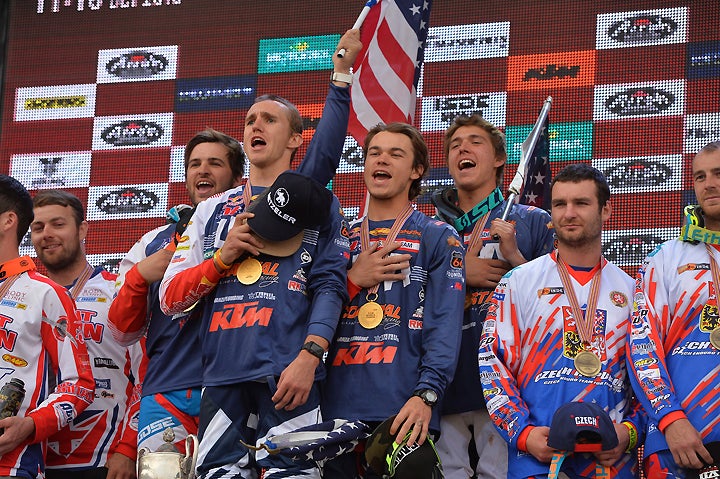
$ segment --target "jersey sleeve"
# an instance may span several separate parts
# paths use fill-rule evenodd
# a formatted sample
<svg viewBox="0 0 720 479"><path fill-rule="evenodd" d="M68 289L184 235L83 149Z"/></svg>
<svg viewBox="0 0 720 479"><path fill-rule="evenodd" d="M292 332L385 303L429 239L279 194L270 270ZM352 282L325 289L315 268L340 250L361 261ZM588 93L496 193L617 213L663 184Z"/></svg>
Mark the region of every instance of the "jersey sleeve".
<svg viewBox="0 0 720 479"><path fill-rule="evenodd" d="M452 228L443 224L442 235L436 236L437 241L427 245L433 252L428 265L428 279L425 294L422 328L422 357L419 369L418 382L415 390L430 388L442 396L455 373L460 347L465 294L465 286L464 251L459 238Z"/></svg>
<svg viewBox="0 0 720 479"><path fill-rule="evenodd" d="M668 290L663 281L664 276L662 259L664 252L661 246L647 257L637 276L630 327L627 334L626 351L630 381L637 396L650 418L654 419L662 431L672 420L685 417L681 403L675 393L666 365L662 339L665 335L667 326L671 320Z"/></svg>
<svg viewBox="0 0 720 479"><path fill-rule="evenodd" d="M342 310L343 304L348 301L347 284L347 263L349 256L349 241L347 235L348 228L345 219L340 213L339 201L335 197L330 207L334 210L330 217L329 224L324 228L319 240L318 249L319 256L314 260L314 264L308 279L312 289L313 298L309 315L307 334L323 337L330 342L334 335Z"/></svg>
<svg viewBox="0 0 720 479"><path fill-rule="evenodd" d="M115 286L115 297L111 305L108 315L108 326L114 339L121 345L128 346L139 340L145 333L148 321L148 295L149 287L137 270L137 264L147 257L146 251L147 245L157 233L157 229L147 233L139 240L133 246L121 262L119 268L119 273Z"/></svg>
<svg viewBox="0 0 720 479"><path fill-rule="evenodd" d="M132 387L132 393L127 397L126 410L122 423L120 436L116 440L110 450L110 454L119 453L135 460L137 455L137 442L139 411L142 392L142 385L144 378L147 365L147 356L145 350L145 341L144 338L127 349L129 352L134 383Z"/></svg>
<svg viewBox="0 0 720 479"><path fill-rule="evenodd" d="M88 352L84 342L82 332L78 330L79 317L74 304L67 291L55 285L47 291L43 307L43 322L41 326L41 339L49 361L57 377L57 386L40 405L27 414L35 422L35 432L33 442L42 441L66 426L94 401L94 382Z"/></svg>
<svg viewBox="0 0 720 479"><path fill-rule="evenodd" d="M518 449L523 449L518 444L518 439L524 430L531 425L529 419L530 415L528 406L521 397L516 379L521 363L521 343L518 313L524 309L515 304L513 292L516 287L512 280L512 270L501 279L492 297L479 345L478 358L481 382L489 414L496 427L505 440Z"/></svg>
<svg viewBox="0 0 720 479"><path fill-rule="evenodd" d="M350 87L339 87L330 83L330 89L326 98L322 116L301 164L297 167L297 172L313 178L323 185L327 184L334 176L339 165L348 127L350 99Z"/></svg>
<svg viewBox="0 0 720 479"><path fill-rule="evenodd" d="M221 277L214 266L212 258L204 259L203 241L207 220L213 213L215 203L208 199L198 206L187 227L183 236L179 238L175 253L166 271L159 288L160 306L163 312L167 315L179 314L193 305L214 289Z"/></svg>

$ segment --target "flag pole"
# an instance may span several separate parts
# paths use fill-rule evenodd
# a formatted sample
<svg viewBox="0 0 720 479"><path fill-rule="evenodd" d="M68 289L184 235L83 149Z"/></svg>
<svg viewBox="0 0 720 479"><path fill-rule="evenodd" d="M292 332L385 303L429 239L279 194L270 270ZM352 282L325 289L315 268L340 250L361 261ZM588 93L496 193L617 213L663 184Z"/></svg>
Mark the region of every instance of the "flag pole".
<svg viewBox="0 0 720 479"><path fill-rule="evenodd" d="M521 156L515 176L509 186L506 206L501 217L502 220L506 220L517 195L519 195L523 187L527 170L528 161L533 152L538 140L552 104L552 97L548 96L544 103L537 120L533 128L527 138L522 144Z"/></svg>
<svg viewBox="0 0 720 479"><path fill-rule="evenodd" d="M371 7L375 5L379 0L368 0L351 29L359 29L362 25L365 19L370 11ZM343 58L345 54L345 50L346 49L342 48L338 51L337 55L339 58Z"/></svg>

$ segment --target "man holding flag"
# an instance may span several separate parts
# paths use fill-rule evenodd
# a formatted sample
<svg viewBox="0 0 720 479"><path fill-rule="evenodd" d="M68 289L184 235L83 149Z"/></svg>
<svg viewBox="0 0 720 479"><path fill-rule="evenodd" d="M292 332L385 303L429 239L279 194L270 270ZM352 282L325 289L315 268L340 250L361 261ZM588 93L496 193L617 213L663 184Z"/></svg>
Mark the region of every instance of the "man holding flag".
<svg viewBox="0 0 720 479"><path fill-rule="evenodd" d="M507 469L507 444L492 425L486 408L478 368L478 345L493 290L502 276L513 267L548 253L553 249L554 236L548 213L540 208L512 203L506 220L501 219L507 204L500 189L507 157L505 134L479 115L457 117L446 132L444 142L445 157L455 186L438 193L433 198L439 217L455 227L462 237L466 250L466 296L460 357L453 382L449 386L442 404L441 435L437 445L446 477L450 479L472 477L475 473L478 478L505 477ZM547 164L547 124L529 163ZM538 170L527 173L531 180L541 186L550 180L549 173ZM479 459L474 472L468 454L468 446L472 438L471 426ZM539 200L541 189L536 189L532 199Z"/></svg>

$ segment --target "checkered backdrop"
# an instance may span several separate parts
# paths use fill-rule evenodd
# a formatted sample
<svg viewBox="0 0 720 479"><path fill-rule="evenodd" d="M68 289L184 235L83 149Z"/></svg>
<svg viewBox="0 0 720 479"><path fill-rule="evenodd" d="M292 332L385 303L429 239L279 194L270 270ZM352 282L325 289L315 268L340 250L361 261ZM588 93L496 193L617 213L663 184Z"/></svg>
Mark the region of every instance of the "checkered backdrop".
<svg viewBox="0 0 720 479"><path fill-rule="evenodd" d="M182 170L182 147L194 133L208 126L242 138L242 117L256 95L273 92L296 102L306 121L306 145L318 120L327 89L332 52L340 34L352 25L364 2L343 0L237 2L228 0L11 0L7 32L0 148L0 172L12 174L32 190L51 187L67 189L85 201L90 228L87 247L92 261L112 268L143 232L163 223L167 207L187 201ZM520 148L548 94L555 98L550 116L550 159L554 173L570 162L590 162L605 172L612 186L614 212L604 236L606 256L632 273L652 247L677 234L683 205L694 200L688 162L703 144L720 138L720 3L714 0L624 2L557 0L434 0L415 117L431 149L432 168L417 206L431 214L430 191L451 184L442 153L442 132L456 114L479 112L506 131L510 158L504 181L512 179ZM356 213L363 198L361 149L349 136L332 187L350 216ZM28 242L22 243L23 254L35 254Z"/></svg>

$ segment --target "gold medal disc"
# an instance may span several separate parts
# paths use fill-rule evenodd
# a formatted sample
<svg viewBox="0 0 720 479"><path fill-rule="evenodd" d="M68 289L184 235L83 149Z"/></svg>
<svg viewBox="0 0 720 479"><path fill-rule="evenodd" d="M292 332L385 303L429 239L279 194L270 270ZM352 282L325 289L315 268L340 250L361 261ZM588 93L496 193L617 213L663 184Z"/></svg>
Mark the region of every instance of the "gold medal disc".
<svg viewBox="0 0 720 479"><path fill-rule="evenodd" d="M589 377L595 377L601 372L601 361L595 354L587 350L582 350L574 357L574 365L577 371L584 376Z"/></svg>
<svg viewBox="0 0 720 479"><path fill-rule="evenodd" d="M247 258L238 265L236 275L239 282L246 285L254 284L262 275L262 265L256 258Z"/></svg>
<svg viewBox="0 0 720 479"><path fill-rule="evenodd" d="M720 350L720 327L716 327L718 328L713 329L710 334L710 341L711 343L715 348Z"/></svg>
<svg viewBox="0 0 720 479"><path fill-rule="evenodd" d="M361 306L358 312L358 319L361 326L367 329L373 329L381 323L384 317L384 311L381 305L373 301L370 301Z"/></svg>

